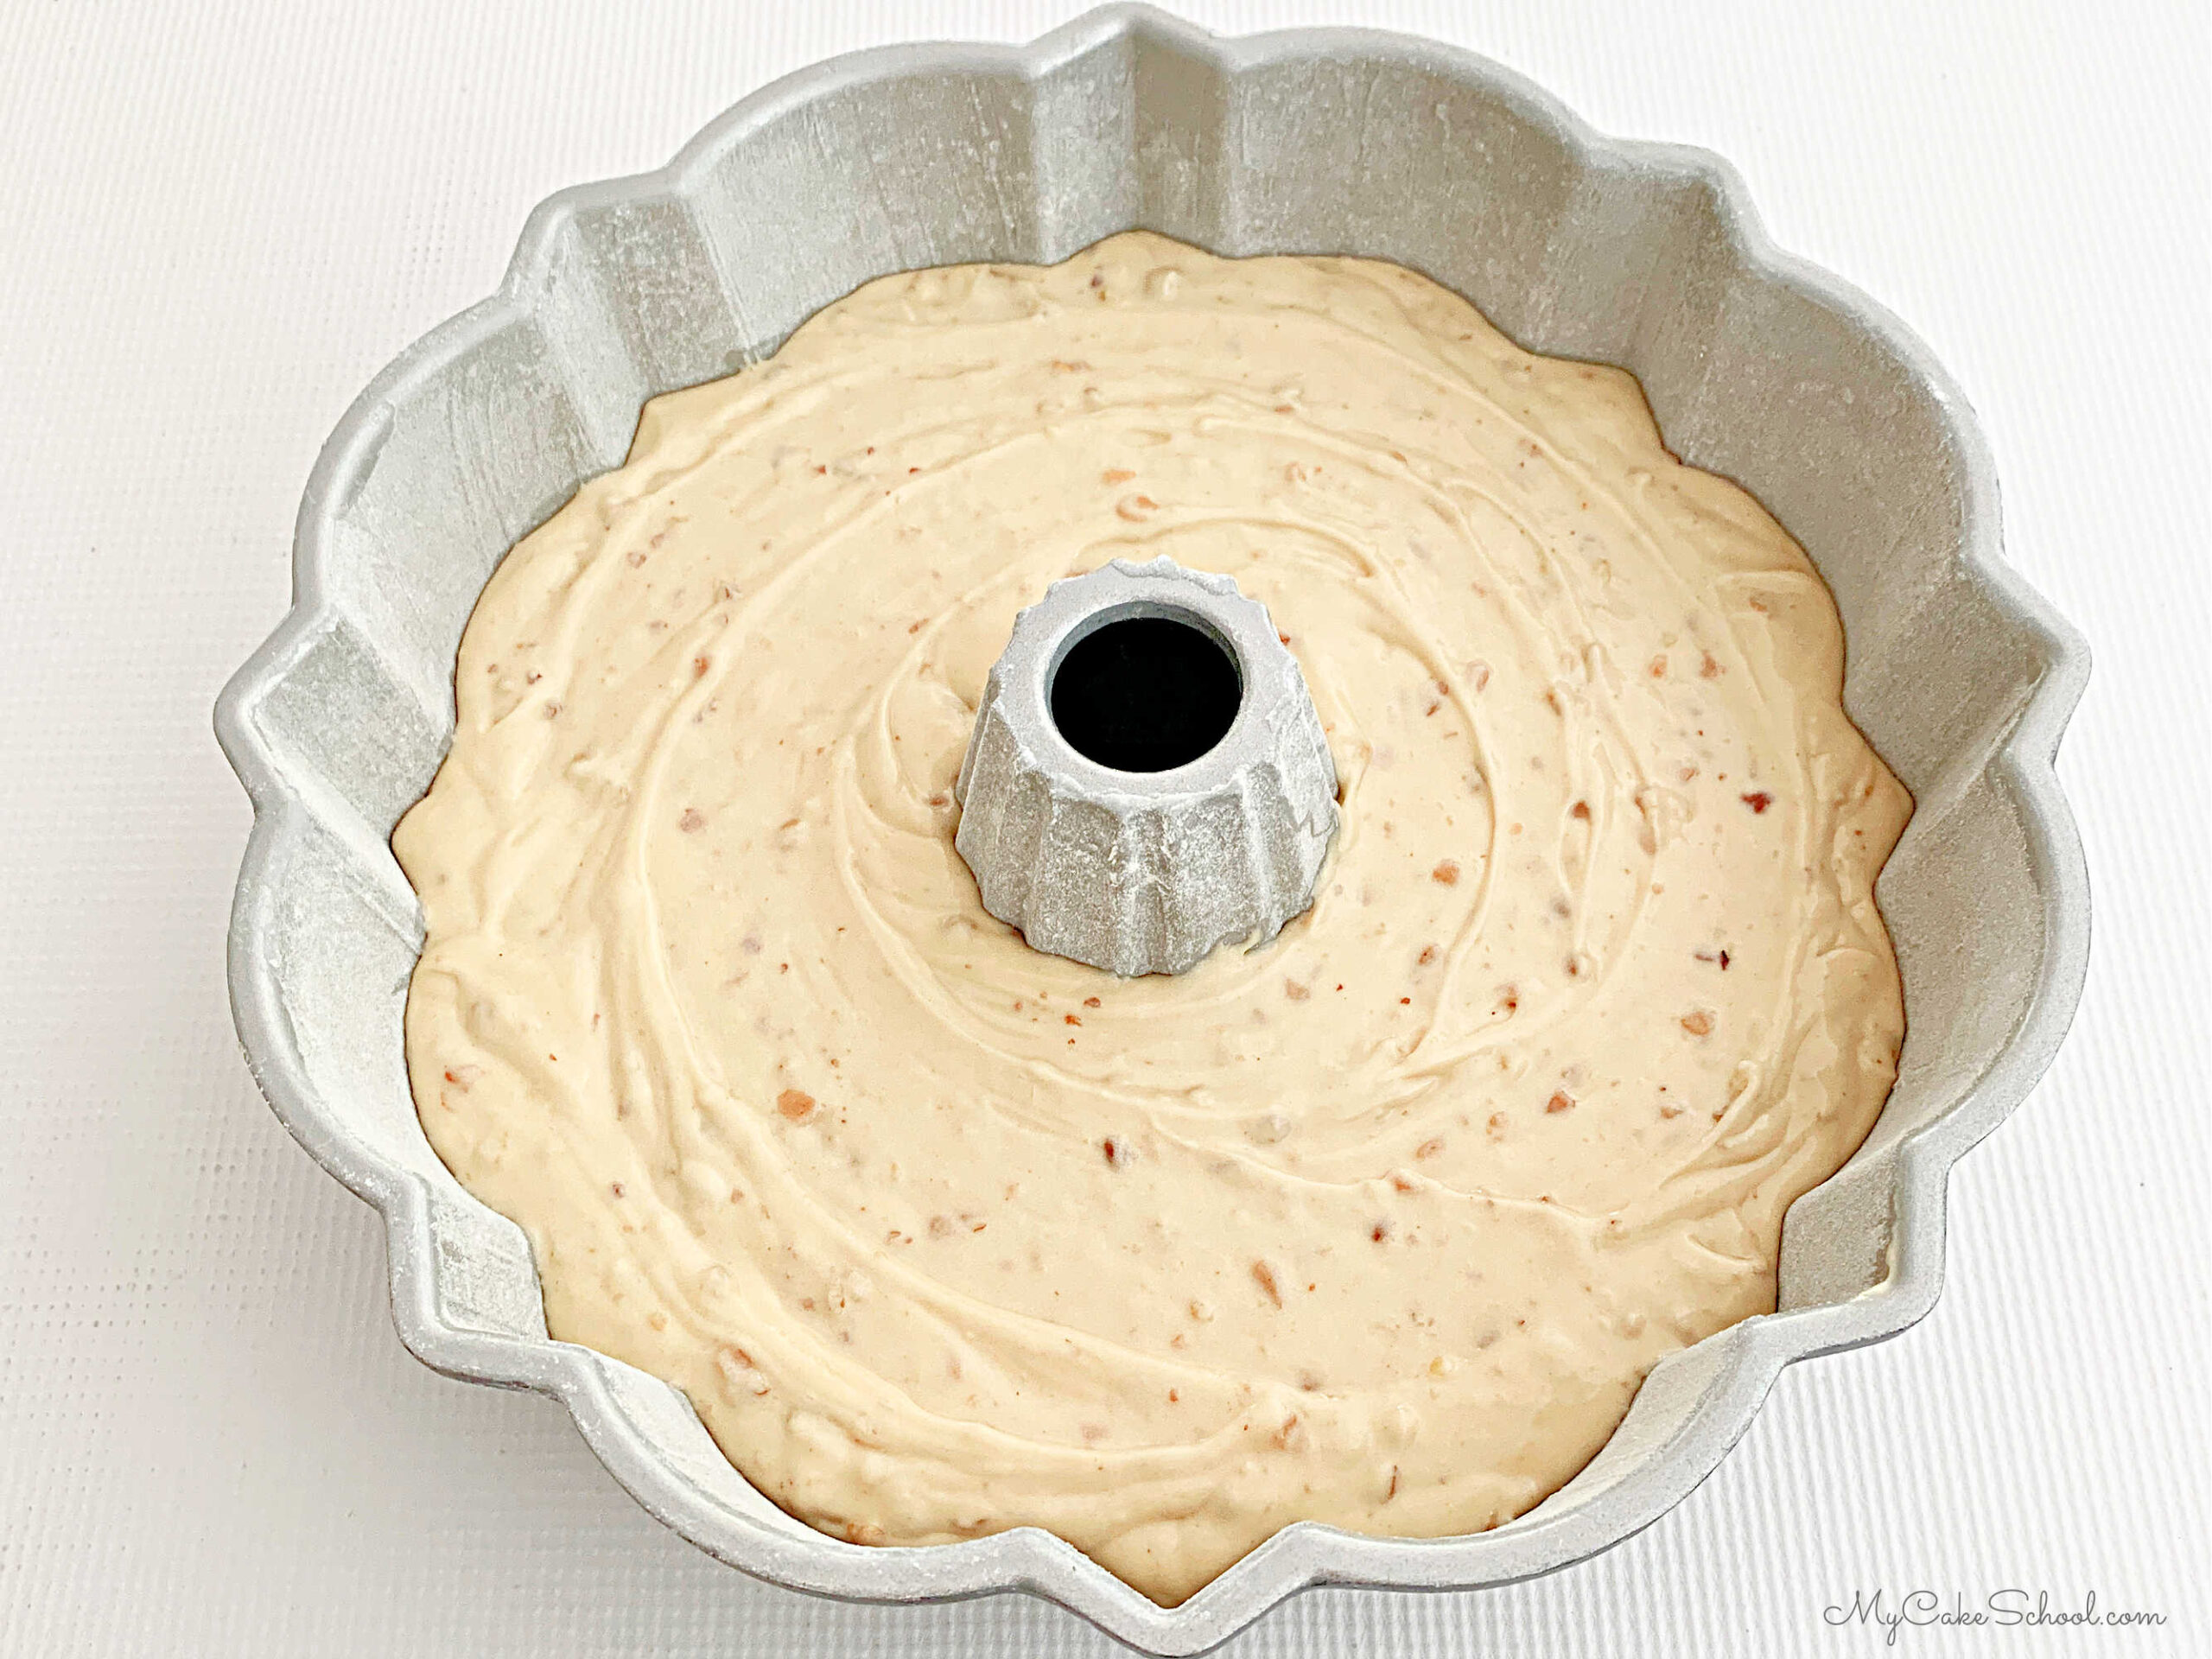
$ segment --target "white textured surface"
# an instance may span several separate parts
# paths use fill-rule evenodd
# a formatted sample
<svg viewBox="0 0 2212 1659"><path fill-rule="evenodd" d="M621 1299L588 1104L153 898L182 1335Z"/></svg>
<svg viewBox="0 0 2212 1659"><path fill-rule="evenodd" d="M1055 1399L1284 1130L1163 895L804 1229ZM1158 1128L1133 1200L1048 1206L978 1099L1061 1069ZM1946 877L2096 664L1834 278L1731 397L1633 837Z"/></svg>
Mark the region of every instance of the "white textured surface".
<svg viewBox="0 0 2212 1659"><path fill-rule="evenodd" d="M512 27L497 7L187 19L20 8L0 20L0 151L13 165L0 215L0 927L9 1014L0 1040L0 1650L10 1653L1091 1652L1107 1645L1062 1614L1021 1600L901 1612L837 1607L750 1584L665 1534L602 1476L554 1404L442 1382L391 1337L374 1220L283 1139L238 1061L221 989L221 927L248 811L207 732L214 690L283 610L290 517L315 446L361 383L407 340L491 286L530 205L558 185L656 164L715 111L770 76L844 48L913 36L1027 38L1075 9L1015 3L810 6L788 16L695 3L586 8ZM1955 1179L1950 1289L1927 1323L1889 1345L1796 1367L1721 1471L1671 1516L1610 1555L1550 1580L1471 1597L1308 1596L1236 1643L1236 1651L1873 1652L1878 1635L1827 1629L1820 1611L1857 1589L2033 1590L2167 1613L2164 1631L1905 1631L1903 1651L2186 1653L2207 1649L2206 1047L2206 711L2207 51L2202 10L1922 9L1345 4L1185 8L1219 29L1356 18L1457 39L1523 69L1606 130L1709 144L1739 164L1779 241L1862 283L1923 332L1978 404L2007 482L2012 557L2093 639L2100 666L2063 762L2098 883L2098 950L2077 1030L2044 1085Z"/></svg>

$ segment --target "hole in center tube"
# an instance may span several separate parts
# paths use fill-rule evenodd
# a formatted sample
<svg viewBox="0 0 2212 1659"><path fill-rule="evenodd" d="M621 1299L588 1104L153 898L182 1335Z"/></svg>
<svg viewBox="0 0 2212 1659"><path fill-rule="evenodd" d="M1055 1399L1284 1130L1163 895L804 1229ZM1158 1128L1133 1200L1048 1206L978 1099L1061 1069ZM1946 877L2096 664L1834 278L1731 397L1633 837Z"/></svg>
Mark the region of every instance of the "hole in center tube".
<svg viewBox="0 0 2212 1659"><path fill-rule="evenodd" d="M1088 760L1115 771L1141 773L1165 772L1198 760L1215 747L1233 726L1242 701L1241 675L1231 654L1209 631L1169 615L1141 614L1110 620L1079 639L1064 655L1048 687L1051 715L1065 741Z"/></svg>

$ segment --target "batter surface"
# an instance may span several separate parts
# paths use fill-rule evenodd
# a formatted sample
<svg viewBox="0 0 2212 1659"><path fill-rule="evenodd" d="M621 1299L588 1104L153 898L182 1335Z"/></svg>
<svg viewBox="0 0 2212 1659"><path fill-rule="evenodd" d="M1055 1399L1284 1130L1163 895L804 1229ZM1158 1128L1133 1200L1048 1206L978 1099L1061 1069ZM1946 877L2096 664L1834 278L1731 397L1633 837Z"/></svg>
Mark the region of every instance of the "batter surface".
<svg viewBox="0 0 2212 1659"><path fill-rule="evenodd" d="M884 278L817 315L769 363L648 405L626 465L590 483L499 567L461 642L452 753L393 840L428 918L406 1017L412 1087L429 1138L462 1182L529 1233L552 1329L680 1385L734 1464L791 1513L856 1542L923 1543L1037 1523L1170 1604L1298 1518L1406 1536L1477 1531L1535 1504L1599 1449L1656 1359L1772 1304L1782 1214L1859 1145L1890 1087L1903 1026L1898 974L1871 890L1910 802L1840 709L1841 635L1830 598L1799 548L1743 490L1670 457L1629 374L1522 353L1461 300L1402 268L1340 257L1227 261L1134 232L1051 269L969 266ZM978 696L1016 613L1061 575L1157 555L1230 575L1268 607L1308 679L1343 781L1343 826L1313 909L1262 949L1224 948L1185 976L1128 981L1034 950L984 912L955 846L954 782Z"/></svg>

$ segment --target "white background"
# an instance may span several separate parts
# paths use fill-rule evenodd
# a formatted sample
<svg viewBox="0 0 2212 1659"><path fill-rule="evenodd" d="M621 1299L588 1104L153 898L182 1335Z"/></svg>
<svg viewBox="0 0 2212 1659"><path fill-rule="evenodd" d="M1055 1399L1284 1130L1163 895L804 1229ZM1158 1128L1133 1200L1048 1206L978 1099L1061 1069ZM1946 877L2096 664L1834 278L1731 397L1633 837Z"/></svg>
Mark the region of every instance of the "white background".
<svg viewBox="0 0 2212 1659"><path fill-rule="evenodd" d="M222 982L222 932L249 812L208 733L211 699L286 607L290 519L320 441L374 371L434 323L492 290L531 205L566 183L652 168L747 90L828 54L910 37L1026 39L1073 8L1007 0L749 9L740 0L518 4L52 6L11 0L0 13L0 1650L10 1655L1105 1654L1107 1641L1052 1608L1015 1599L923 1611L844 1608L752 1583L664 1532L601 1473L556 1405L440 1380L404 1353L390 1326L374 1218L292 1146L259 1101L235 1047ZM1188 3L1224 33L1299 22L1369 21L1453 39L1521 68L1607 130L1712 146L1739 165L1779 242L1855 280L1923 333L1981 410L2005 480L2011 556L2093 639L2099 666L2062 762L2097 883L2096 954L2080 1020L2049 1078L1954 1179L1949 1287L1926 1322L1889 1344L1794 1368L1724 1466L1672 1515L1607 1556L1541 1581L1471 1596L1314 1593L1267 1619L1234 1653L1873 1654L1877 1634L1825 1627L1821 1610L1858 1590L2030 1591L2167 1614L2164 1631L1903 1631L1898 1653L2212 1653L2207 1526L2207 842L2208 51L2201 4L1662 4L1582 0Z"/></svg>

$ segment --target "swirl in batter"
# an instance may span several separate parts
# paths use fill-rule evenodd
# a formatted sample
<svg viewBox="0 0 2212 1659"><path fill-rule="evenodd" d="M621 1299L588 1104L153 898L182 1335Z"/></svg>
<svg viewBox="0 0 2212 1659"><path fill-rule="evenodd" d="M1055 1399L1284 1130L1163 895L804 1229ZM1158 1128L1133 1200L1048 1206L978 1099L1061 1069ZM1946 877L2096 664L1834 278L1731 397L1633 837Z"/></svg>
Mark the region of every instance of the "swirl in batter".
<svg viewBox="0 0 2212 1659"><path fill-rule="evenodd" d="M552 1330L676 1382L736 1465L791 1514L855 1542L927 1543L1036 1523L1170 1604L1298 1518L1414 1537L1481 1530L1529 1509L1599 1450L1656 1359L1773 1304L1781 1217L1860 1143L1889 1090L1904 1023L1898 976L1872 889L1910 802L1840 709L1841 635L1831 599L1800 549L1745 491L1669 456L1630 375L1520 351L1462 300L1405 269L1348 257L1227 260L1133 232L1053 268L960 267L883 278L823 311L766 364L648 404L626 465L591 482L502 563L466 629L451 755L393 839L428 921L406 1018L411 1083L429 1138L459 1179L530 1236ZM1062 575L1158 555L1231 576L1268 607L1308 679L1343 782L1343 826L1313 909L1262 948L1224 947L1187 976L1128 981L1039 952L984 912L954 844L953 784L977 699L1015 613Z"/></svg>

